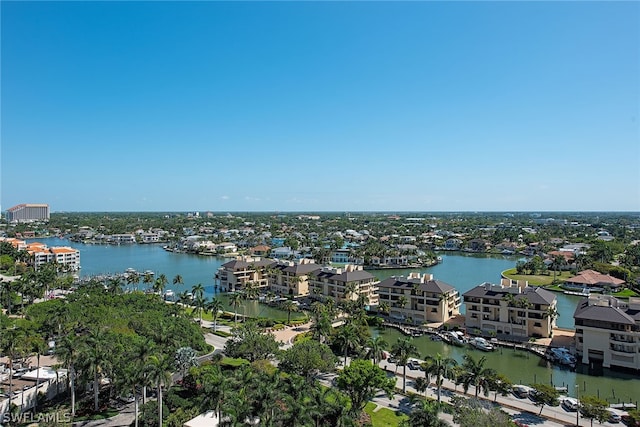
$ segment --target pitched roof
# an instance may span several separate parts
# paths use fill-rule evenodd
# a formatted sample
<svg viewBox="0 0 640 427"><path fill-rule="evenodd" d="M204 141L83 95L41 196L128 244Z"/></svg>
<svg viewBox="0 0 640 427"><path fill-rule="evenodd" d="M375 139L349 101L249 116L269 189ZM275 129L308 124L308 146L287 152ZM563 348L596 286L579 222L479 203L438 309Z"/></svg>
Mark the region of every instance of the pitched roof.
<svg viewBox="0 0 640 427"><path fill-rule="evenodd" d="M376 277L370 273L366 271L360 270L345 272L338 274L334 272L320 270L314 274L319 278L326 278L337 281L341 282L345 282L360 281L369 280Z"/></svg>
<svg viewBox="0 0 640 427"><path fill-rule="evenodd" d="M633 317L619 307L598 305L594 304L589 305L589 299L585 298L579 302L574 313L574 319L592 320L622 324L635 325L637 321L633 318L639 316L637 310L630 310L635 315Z"/></svg>
<svg viewBox="0 0 640 427"><path fill-rule="evenodd" d="M288 273L292 273L295 275L304 275L312 272L321 269L321 266L314 264L296 264L292 266L286 266L283 271Z"/></svg>
<svg viewBox="0 0 640 427"><path fill-rule="evenodd" d="M593 270L586 270L579 272L576 276L566 279L566 282L579 284L586 285L599 285L603 286L608 284L616 286L619 286L625 283L624 280L619 279L612 276L603 274Z"/></svg>
<svg viewBox="0 0 640 427"><path fill-rule="evenodd" d="M446 293L456 289L454 287L440 280L428 280L428 281L419 283L410 281L404 277L390 277L380 282L378 286L380 288L402 288L406 289L413 288L417 283L419 291L435 293Z"/></svg>
<svg viewBox="0 0 640 427"><path fill-rule="evenodd" d="M533 304L537 304L548 305L552 304L556 297L553 293L541 287L535 287L527 286L520 294L513 294L516 299L524 299ZM494 285L487 287L488 283L487 283L476 286L463 294L464 297L477 297L481 298L486 297L499 299L503 299L509 292L508 288L503 288Z"/></svg>

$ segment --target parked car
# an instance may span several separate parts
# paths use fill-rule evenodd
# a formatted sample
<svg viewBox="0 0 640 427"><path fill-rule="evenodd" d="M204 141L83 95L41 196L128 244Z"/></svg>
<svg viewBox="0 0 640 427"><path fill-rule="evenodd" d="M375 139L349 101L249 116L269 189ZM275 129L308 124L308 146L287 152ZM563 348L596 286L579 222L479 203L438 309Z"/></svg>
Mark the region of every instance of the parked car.
<svg viewBox="0 0 640 427"><path fill-rule="evenodd" d="M529 396L529 392L530 388L526 386L522 385L514 385L512 389L513 393L517 398L522 399L526 398Z"/></svg>
<svg viewBox="0 0 640 427"><path fill-rule="evenodd" d="M408 367L412 370L424 370L421 365L419 361L415 360L410 360L407 364Z"/></svg>
<svg viewBox="0 0 640 427"><path fill-rule="evenodd" d="M618 423L622 420L621 415L615 410L610 408L606 410L609 412L609 417L608 422L611 423Z"/></svg>
<svg viewBox="0 0 640 427"><path fill-rule="evenodd" d="M566 410L570 412L574 412L578 410L579 406L579 403L577 399L571 397L567 397L563 399L562 403L562 407Z"/></svg>

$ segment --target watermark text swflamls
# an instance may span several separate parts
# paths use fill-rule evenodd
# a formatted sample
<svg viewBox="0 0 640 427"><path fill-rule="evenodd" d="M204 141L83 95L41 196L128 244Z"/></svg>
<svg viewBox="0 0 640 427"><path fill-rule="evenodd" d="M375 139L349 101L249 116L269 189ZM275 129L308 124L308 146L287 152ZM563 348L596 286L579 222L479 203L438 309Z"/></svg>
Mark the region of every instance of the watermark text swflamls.
<svg viewBox="0 0 640 427"><path fill-rule="evenodd" d="M16 413L7 413L9 412L0 415L0 423L13 425L14 424L49 423L60 424L71 422L71 413L40 413L36 414L32 413L24 413L20 414Z"/></svg>

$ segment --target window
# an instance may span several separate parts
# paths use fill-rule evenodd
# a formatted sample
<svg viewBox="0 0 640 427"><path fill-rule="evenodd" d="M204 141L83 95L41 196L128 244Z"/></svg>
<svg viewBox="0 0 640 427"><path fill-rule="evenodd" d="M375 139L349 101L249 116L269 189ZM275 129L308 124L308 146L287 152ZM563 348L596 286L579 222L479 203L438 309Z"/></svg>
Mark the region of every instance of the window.
<svg viewBox="0 0 640 427"><path fill-rule="evenodd" d="M540 322L535 322L534 325L534 327L540 327L542 326Z"/></svg>

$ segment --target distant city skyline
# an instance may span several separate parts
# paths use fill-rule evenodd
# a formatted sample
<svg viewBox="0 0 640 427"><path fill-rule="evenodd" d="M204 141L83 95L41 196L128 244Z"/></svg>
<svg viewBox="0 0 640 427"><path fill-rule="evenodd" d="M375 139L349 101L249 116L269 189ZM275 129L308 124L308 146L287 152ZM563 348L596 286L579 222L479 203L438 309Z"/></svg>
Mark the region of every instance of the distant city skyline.
<svg viewBox="0 0 640 427"><path fill-rule="evenodd" d="M1 210L22 203L48 203L52 211L247 212L495 212L640 211L640 2L1 2Z"/></svg>

